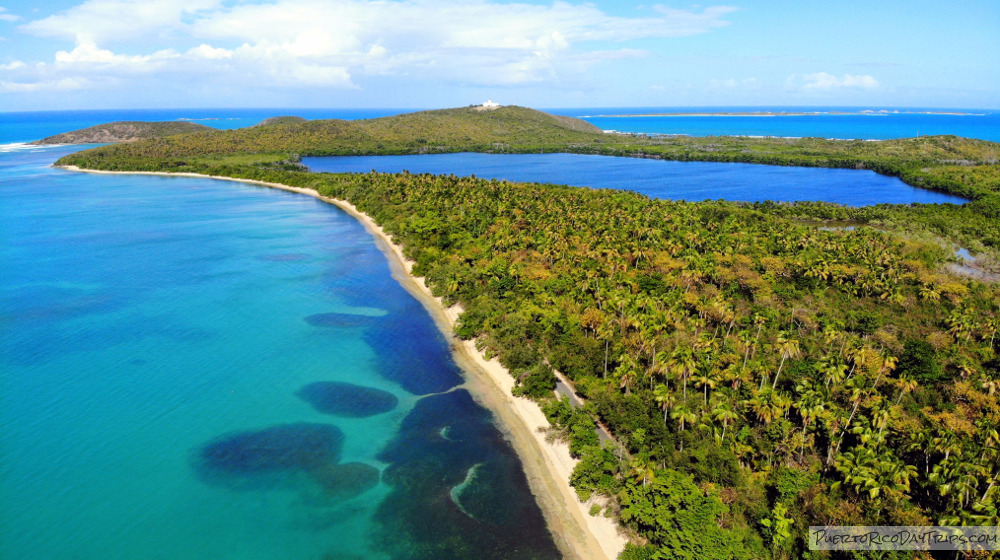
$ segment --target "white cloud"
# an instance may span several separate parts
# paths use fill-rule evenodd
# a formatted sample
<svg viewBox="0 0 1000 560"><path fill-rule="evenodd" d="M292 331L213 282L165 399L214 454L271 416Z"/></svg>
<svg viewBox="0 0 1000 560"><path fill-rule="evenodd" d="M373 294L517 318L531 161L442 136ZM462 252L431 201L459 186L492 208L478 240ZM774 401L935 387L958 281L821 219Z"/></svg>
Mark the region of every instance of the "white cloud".
<svg viewBox="0 0 1000 560"><path fill-rule="evenodd" d="M559 0L548 6L483 0L456 2L446 0L272 0L263 3L224 5L221 0L87 0L78 6L19 27L30 34L74 41L75 49L58 51L54 58L61 77L84 76L99 81L93 72L146 75L152 71L193 73L215 79L284 87L309 86L354 88L356 75L405 75L477 85L511 85L572 80L579 72L602 61L647 55L644 50L608 48L594 42L622 42L645 38L690 36L729 25L723 18L736 9L722 6L687 11L655 6L645 17L611 17L592 4L573 4ZM158 41L178 49L149 50Z"/></svg>
<svg viewBox="0 0 1000 560"><path fill-rule="evenodd" d="M55 55L56 64L71 65L92 63L120 67L131 67L146 71L151 70L150 66L157 61L178 57L177 53L171 49L156 52L150 55L126 55L116 54L108 50L99 48L92 43L87 42L78 45L71 51L58 51Z"/></svg>
<svg viewBox="0 0 1000 560"><path fill-rule="evenodd" d="M64 78L57 80L26 83L4 81L0 80L0 93L30 93L56 91L69 91L82 89L88 85L85 80L78 78Z"/></svg>
<svg viewBox="0 0 1000 560"><path fill-rule="evenodd" d="M878 81L870 75L853 75L847 74L840 78L824 72L820 72L802 76L801 83L802 90L816 90L821 91L842 88L851 88L872 89L880 87ZM789 78L792 83L798 82L797 77L793 76Z"/></svg>
<svg viewBox="0 0 1000 560"><path fill-rule="evenodd" d="M146 38L151 31L160 31L168 29L182 29L187 26L183 19L218 6L221 0L87 0L82 4L43 19L30 22L20 26L23 31L40 36L101 44L113 41Z"/></svg>
<svg viewBox="0 0 1000 560"><path fill-rule="evenodd" d="M0 6L0 21L14 22L22 20L23 18L17 15L8 13L9 9Z"/></svg>
<svg viewBox="0 0 1000 560"><path fill-rule="evenodd" d="M214 48L209 45L203 43L197 47L191 49L187 51L187 55L193 58L211 59L215 60L226 59L231 59L233 56L233 52L222 48Z"/></svg>
<svg viewBox="0 0 1000 560"><path fill-rule="evenodd" d="M709 82L710 87L714 89L759 89L759 84L756 78L751 77L740 80L733 78L722 80L714 79Z"/></svg>

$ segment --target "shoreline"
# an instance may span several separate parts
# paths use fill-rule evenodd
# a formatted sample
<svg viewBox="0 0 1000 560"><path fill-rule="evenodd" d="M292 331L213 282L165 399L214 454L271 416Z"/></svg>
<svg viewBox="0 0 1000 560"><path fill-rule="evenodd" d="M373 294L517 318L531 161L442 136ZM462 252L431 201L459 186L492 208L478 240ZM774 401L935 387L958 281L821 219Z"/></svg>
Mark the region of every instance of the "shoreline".
<svg viewBox="0 0 1000 560"><path fill-rule="evenodd" d="M489 360L475 347L475 341L461 341L454 336L454 329L462 310L460 305L446 307L442 299L433 295L422 278L411 275L413 261L406 258L400 246L369 216L347 201L322 196L316 190L254 180L190 173L107 171L82 169L76 166L60 167L72 171L100 174L130 174L217 179L273 188L307 195L336 206L361 223L374 239L377 247L388 259L392 276L427 309L439 330L448 342L456 363L465 373L465 382L474 398L492 412L519 457L531 490L543 513L555 543L566 556L582 560L614 560L628 542L614 520L602 516L590 516L589 510L593 500L581 504L569 483L569 478L577 461L570 456L568 443L562 442L549 442L540 430L550 426L536 402L511 395L514 378L495 358Z"/></svg>
<svg viewBox="0 0 1000 560"><path fill-rule="evenodd" d="M862 110L857 112L846 111L748 111L694 112L631 113L584 115L579 118L636 118L659 117L791 117L832 115L833 116L884 116L905 114L910 115L973 116L985 116L981 113L957 112L881 110Z"/></svg>

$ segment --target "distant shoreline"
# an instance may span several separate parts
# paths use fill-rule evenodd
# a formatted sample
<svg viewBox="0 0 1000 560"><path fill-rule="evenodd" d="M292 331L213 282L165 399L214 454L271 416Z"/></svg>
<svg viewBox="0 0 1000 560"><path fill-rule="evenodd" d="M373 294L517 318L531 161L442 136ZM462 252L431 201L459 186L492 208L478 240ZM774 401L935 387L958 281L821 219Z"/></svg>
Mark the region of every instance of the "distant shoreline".
<svg viewBox="0 0 1000 560"><path fill-rule="evenodd" d="M550 425L537 404L527 399L514 397L511 392L515 379L496 359L487 359L476 347L474 341L462 341L454 338L454 330L462 310L459 305L446 307L441 298L433 296L423 278L412 275L413 261L406 258L401 247L369 216L347 201L322 196L316 190L260 181L194 173L89 170L73 166L59 166L65 170L99 174L125 174L216 179L274 188L311 196L336 206L360 222L373 237L377 246L388 258L393 277L426 308L449 344L456 362L466 373L466 382L475 398L495 414L521 461L531 489L543 512L554 540L561 551L569 557L579 560L615 560L628 541L620 532L616 522L602 516L589 515L590 502L581 503L569 483L569 478L577 461L570 456L568 443L548 442L541 430Z"/></svg>
<svg viewBox="0 0 1000 560"><path fill-rule="evenodd" d="M863 110L858 112L844 111L736 111L704 112L674 112L652 113L633 113L582 115L577 118L637 118L660 117L786 117L827 115L842 116L885 116L899 114L910 114L956 116L984 116L980 113L954 112L920 111L881 110Z"/></svg>

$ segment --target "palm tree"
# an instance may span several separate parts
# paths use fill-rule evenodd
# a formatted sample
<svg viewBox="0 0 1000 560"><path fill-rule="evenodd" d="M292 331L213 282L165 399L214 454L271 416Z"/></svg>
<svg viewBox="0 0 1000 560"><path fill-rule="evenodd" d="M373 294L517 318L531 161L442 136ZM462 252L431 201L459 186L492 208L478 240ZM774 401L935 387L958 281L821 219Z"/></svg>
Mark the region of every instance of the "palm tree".
<svg viewBox="0 0 1000 560"><path fill-rule="evenodd" d="M777 344L777 348L780 352L782 357L779 367L772 384L772 389L775 389L782 369L786 359L790 357L795 358L799 357L801 353L798 340L788 337L783 333L778 335Z"/></svg>
<svg viewBox="0 0 1000 560"><path fill-rule="evenodd" d="M740 331L738 334L738 340L744 351L742 369L745 369L748 361L751 349L756 343L750 331Z"/></svg>
<svg viewBox="0 0 1000 560"><path fill-rule="evenodd" d="M654 391L654 398L664 412L664 422L666 425L668 410L675 404L675 397L665 384L659 384Z"/></svg>
<svg viewBox="0 0 1000 560"><path fill-rule="evenodd" d="M708 392L709 388L714 390L717 385L717 380L707 373L694 377L695 384L704 388L704 406L708 407Z"/></svg>
<svg viewBox="0 0 1000 560"><path fill-rule="evenodd" d="M696 363L693 352L689 347L680 347L671 352L671 360L673 365L673 369L683 381L683 397L686 402L686 392L687 380L696 367Z"/></svg>
<svg viewBox="0 0 1000 560"><path fill-rule="evenodd" d="M664 350L661 350L654 355L654 362L651 368L651 374L656 378L661 378L669 385L669 375L671 371L670 357L670 353Z"/></svg>
<svg viewBox="0 0 1000 560"><path fill-rule="evenodd" d="M780 415L780 411L773 401L773 391L766 389L763 391L756 392L754 396L749 402L751 408L761 423L768 424Z"/></svg>
<svg viewBox="0 0 1000 560"><path fill-rule="evenodd" d="M619 359L619 365L613 373L620 381L619 389L624 390L626 394L630 394L630 391L635 382L638 371L638 365L634 359L628 354L622 354Z"/></svg>
<svg viewBox="0 0 1000 560"><path fill-rule="evenodd" d="M670 415L673 418L678 421L680 431L684 432L686 423L694 422L697 418L697 415L692 412L684 405L680 405L673 409Z"/></svg>
<svg viewBox="0 0 1000 560"><path fill-rule="evenodd" d="M721 439L724 441L726 431L729 423L737 419L739 416L737 412L733 410L732 406L726 402L722 402L712 412L714 418L719 421L722 422L723 428Z"/></svg>
<svg viewBox="0 0 1000 560"><path fill-rule="evenodd" d="M644 487L656 476L655 464L645 452L634 457L631 462L631 474L634 476L637 483L641 481Z"/></svg>
<svg viewBox="0 0 1000 560"><path fill-rule="evenodd" d="M899 359L890 355L884 351L881 357L881 362L876 379L872 386L873 390L876 387L883 374L889 373L895 369Z"/></svg>

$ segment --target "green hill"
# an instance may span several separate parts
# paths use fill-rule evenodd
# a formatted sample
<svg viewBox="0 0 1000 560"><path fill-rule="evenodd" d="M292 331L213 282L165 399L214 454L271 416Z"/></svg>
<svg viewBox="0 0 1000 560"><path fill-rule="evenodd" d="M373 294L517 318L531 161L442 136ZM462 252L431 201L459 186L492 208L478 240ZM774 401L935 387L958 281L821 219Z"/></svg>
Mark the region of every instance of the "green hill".
<svg viewBox="0 0 1000 560"><path fill-rule="evenodd" d="M305 155L399 154L468 151L553 151L567 147L596 146L607 137L597 128L581 120L552 115L531 109L510 106L488 111L466 108L426 111L374 119L351 121L333 119L295 122L290 118L283 118L269 126L260 126L234 130L208 130L179 139L162 139L131 148L120 147L100 153L102 158L131 157L140 153L145 157L170 158L241 153L291 153Z"/></svg>
<svg viewBox="0 0 1000 560"><path fill-rule="evenodd" d="M188 133L214 130L209 127L191 122L179 121L146 122L140 121L118 121L51 136L31 143L36 145L47 144L75 144L132 142L145 139L156 138Z"/></svg>

